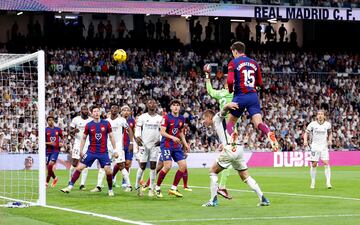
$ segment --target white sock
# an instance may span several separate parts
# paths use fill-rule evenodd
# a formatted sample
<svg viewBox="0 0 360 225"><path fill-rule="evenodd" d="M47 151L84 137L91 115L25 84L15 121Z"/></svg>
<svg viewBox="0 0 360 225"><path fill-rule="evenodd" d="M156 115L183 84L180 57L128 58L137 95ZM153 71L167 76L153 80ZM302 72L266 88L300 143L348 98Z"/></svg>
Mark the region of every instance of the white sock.
<svg viewBox="0 0 360 225"><path fill-rule="evenodd" d="M123 177L124 178L127 185L127 187L131 186L130 179L129 180L129 175L128 171L124 168L121 172Z"/></svg>
<svg viewBox="0 0 360 225"><path fill-rule="evenodd" d="M315 184L316 172L316 167L311 166L310 169L311 183L314 184Z"/></svg>
<svg viewBox="0 0 360 225"><path fill-rule="evenodd" d="M81 177L81 185L85 185L86 180L87 178L88 172L88 168L84 168L86 169L82 170Z"/></svg>
<svg viewBox="0 0 360 225"><path fill-rule="evenodd" d="M323 166L325 167L325 174L326 180L326 184L330 184L331 172L330 165Z"/></svg>
<svg viewBox="0 0 360 225"><path fill-rule="evenodd" d="M260 199L261 202L262 200L262 198L263 194L259 186L255 180L250 176L245 180L244 179L245 184L246 182L250 188L257 194L259 199Z"/></svg>
<svg viewBox="0 0 360 225"><path fill-rule="evenodd" d="M210 187L211 197L210 201L214 201L217 197L218 183L218 177L216 173L210 173Z"/></svg>
<svg viewBox="0 0 360 225"><path fill-rule="evenodd" d="M139 167L137 171L135 186L135 189L138 189L139 188L139 184L142 177L144 173L144 170L143 170Z"/></svg>
<svg viewBox="0 0 360 225"><path fill-rule="evenodd" d="M105 176L105 170L102 168L100 168L98 172L98 176L97 187L102 187L102 182Z"/></svg>
<svg viewBox="0 0 360 225"><path fill-rule="evenodd" d="M72 176L75 170L75 167L72 165L71 165L69 173L69 181L71 181Z"/></svg>
<svg viewBox="0 0 360 225"><path fill-rule="evenodd" d="M154 190L156 175L156 170L154 169L155 170L150 170L150 182L149 186L151 190Z"/></svg>

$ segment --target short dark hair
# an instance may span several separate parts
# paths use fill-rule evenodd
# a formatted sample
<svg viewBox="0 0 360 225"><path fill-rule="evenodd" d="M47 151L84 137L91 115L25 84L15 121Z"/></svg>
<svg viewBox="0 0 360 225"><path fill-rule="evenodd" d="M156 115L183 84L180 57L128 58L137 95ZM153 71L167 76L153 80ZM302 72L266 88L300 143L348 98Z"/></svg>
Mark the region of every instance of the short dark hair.
<svg viewBox="0 0 360 225"><path fill-rule="evenodd" d="M55 119L53 115L49 115L48 117L47 115L46 121L48 121L51 117L54 121Z"/></svg>
<svg viewBox="0 0 360 225"><path fill-rule="evenodd" d="M93 104L90 108L90 110L92 113L95 108L101 109L100 108L100 106L95 104L94 106Z"/></svg>
<svg viewBox="0 0 360 225"><path fill-rule="evenodd" d="M111 108L114 106L119 107L119 106L116 102L112 102L110 105L110 109Z"/></svg>
<svg viewBox="0 0 360 225"><path fill-rule="evenodd" d="M233 43L230 48L231 50L235 50L239 52L240 53L244 53L245 51L245 44L242 42L238 41L234 43Z"/></svg>
<svg viewBox="0 0 360 225"><path fill-rule="evenodd" d="M173 99L172 101L171 99L170 106L172 106L173 104L177 104L181 105L181 101L178 99Z"/></svg>

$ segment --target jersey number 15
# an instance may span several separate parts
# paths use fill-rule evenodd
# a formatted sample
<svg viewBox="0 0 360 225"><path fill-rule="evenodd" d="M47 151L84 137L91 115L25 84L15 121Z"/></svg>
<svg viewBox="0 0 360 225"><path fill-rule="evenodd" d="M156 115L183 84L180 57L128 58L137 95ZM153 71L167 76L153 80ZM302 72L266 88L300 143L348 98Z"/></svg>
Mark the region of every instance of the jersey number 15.
<svg viewBox="0 0 360 225"><path fill-rule="evenodd" d="M252 87L253 88L255 84L255 77L254 75L255 71L253 70L242 70L242 72L244 76L244 85L248 87Z"/></svg>

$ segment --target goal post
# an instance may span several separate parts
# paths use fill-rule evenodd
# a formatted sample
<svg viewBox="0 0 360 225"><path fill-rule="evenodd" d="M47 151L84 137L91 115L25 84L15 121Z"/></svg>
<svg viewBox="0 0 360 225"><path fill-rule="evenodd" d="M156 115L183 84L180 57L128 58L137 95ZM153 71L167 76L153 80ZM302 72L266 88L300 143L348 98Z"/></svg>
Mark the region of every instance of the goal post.
<svg viewBox="0 0 360 225"><path fill-rule="evenodd" d="M45 131L45 51L39 51L31 54L0 54L0 107L0 147L0 205L9 201L25 202L31 205L46 206L46 195L45 178L46 176ZM26 164L26 160L34 162L33 168L27 168Z"/></svg>

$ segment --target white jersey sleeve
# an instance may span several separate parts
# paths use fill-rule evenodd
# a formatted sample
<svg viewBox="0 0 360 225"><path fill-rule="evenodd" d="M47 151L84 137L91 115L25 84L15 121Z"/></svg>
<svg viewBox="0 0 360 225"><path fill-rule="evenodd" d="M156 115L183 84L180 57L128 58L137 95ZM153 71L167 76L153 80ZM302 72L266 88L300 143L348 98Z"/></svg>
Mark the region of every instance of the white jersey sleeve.
<svg viewBox="0 0 360 225"><path fill-rule="evenodd" d="M228 144L226 133L226 124L225 117L222 117L220 113L216 113L216 114L213 119L214 126L217 134L221 143L221 144L226 145Z"/></svg>
<svg viewBox="0 0 360 225"><path fill-rule="evenodd" d="M143 115L145 114L142 114L142 115L138 117L136 123L135 132L134 136L137 137L141 137L142 128L143 124Z"/></svg>

